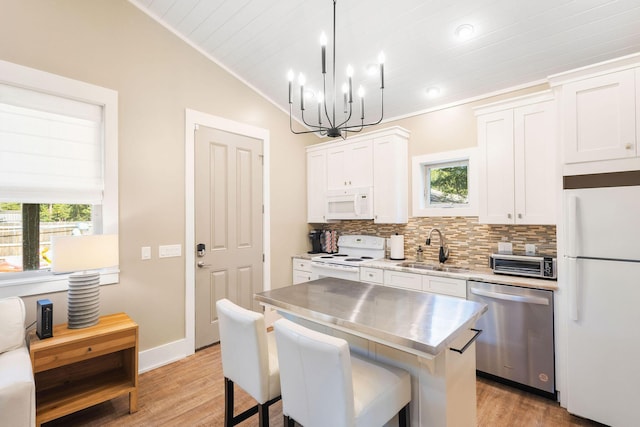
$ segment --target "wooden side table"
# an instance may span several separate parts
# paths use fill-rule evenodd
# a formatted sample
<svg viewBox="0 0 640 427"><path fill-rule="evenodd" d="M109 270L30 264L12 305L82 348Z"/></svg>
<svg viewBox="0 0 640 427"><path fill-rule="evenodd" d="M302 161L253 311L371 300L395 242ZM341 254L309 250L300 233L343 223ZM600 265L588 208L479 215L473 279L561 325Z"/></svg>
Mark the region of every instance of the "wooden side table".
<svg viewBox="0 0 640 427"><path fill-rule="evenodd" d="M68 329L67 324L55 325L52 338L39 339L33 330L29 335L29 347L36 388L36 426L124 394L129 394L129 413L137 412L138 372L138 326L124 312L101 317L97 325L81 329Z"/></svg>

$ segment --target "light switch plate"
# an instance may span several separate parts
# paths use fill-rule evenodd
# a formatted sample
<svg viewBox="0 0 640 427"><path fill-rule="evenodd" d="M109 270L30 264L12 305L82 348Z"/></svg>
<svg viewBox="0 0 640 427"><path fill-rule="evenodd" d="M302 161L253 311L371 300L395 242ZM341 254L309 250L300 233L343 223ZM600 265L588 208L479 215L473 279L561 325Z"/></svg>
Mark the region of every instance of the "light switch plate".
<svg viewBox="0 0 640 427"><path fill-rule="evenodd" d="M141 248L141 259L143 260L147 260L151 259L151 247L147 246L145 246Z"/></svg>
<svg viewBox="0 0 640 427"><path fill-rule="evenodd" d="M159 258L178 257L182 256L181 255L181 245L179 244L176 244L172 245L165 245L159 246Z"/></svg>

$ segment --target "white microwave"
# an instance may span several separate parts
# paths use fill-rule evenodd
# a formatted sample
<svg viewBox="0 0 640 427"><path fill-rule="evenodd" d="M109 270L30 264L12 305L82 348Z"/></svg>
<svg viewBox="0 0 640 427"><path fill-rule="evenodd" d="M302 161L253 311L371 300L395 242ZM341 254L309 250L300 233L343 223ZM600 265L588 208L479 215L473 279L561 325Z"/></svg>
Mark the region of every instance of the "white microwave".
<svg viewBox="0 0 640 427"><path fill-rule="evenodd" d="M342 190L329 190L327 193L327 219L332 220L359 219L373 219L373 196L371 187L355 187Z"/></svg>

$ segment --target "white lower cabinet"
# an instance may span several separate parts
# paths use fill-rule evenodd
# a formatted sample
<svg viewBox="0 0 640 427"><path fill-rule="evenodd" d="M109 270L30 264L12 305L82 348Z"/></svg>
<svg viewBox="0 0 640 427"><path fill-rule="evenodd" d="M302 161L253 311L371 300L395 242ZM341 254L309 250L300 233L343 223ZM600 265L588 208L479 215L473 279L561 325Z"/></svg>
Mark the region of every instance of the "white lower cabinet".
<svg viewBox="0 0 640 427"><path fill-rule="evenodd" d="M440 294L458 297L466 299L466 280L435 276L424 275L422 283L423 291Z"/></svg>
<svg viewBox="0 0 640 427"><path fill-rule="evenodd" d="M389 286L415 290L422 291L422 275L420 274L409 273L392 270L384 270L384 285Z"/></svg>
<svg viewBox="0 0 640 427"><path fill-rule="evenodd" d="M376 268L364 267L360 267L360 281L363 282L381 285L384 283L384 270Z"/></svg>
<svg viewBox="0 0 640 427"><path fill-rule="evenodd" d="M310 281L311 279L311 261L306 259L298 258L294 258L293 261L292 280L292 284L297 284Z"/></svg>
<svg viewBox="0 0 640 427"><path fill-rule="evenodd" d="M384 270L384 285L427 292L437 294L452 296L462 298L466 298L466 280L438 276L404 272L391 270ZM361 269L361 281L362 280L362 267Z"/></svg>

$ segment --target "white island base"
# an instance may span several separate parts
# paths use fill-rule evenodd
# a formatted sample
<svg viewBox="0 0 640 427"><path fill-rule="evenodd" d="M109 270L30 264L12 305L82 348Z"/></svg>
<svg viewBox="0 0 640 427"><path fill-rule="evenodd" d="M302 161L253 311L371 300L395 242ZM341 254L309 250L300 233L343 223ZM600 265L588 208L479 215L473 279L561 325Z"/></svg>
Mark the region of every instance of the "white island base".
<svg viewBox="0 0 640 427"><path fill-rule="evenodd" d="M462 299L333 278L322 278L317 280L255 294L256 300L291 320L316 331L342 338L348 342L352 351L378 361L402 368L411 373L412 397L409 407L411 427L476 427L476 366L475 339L479 331L472 329L478 319L487 309L487 305ZM386 425L397 426L397 421L393 420Z"/></svg>

